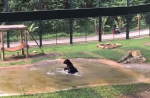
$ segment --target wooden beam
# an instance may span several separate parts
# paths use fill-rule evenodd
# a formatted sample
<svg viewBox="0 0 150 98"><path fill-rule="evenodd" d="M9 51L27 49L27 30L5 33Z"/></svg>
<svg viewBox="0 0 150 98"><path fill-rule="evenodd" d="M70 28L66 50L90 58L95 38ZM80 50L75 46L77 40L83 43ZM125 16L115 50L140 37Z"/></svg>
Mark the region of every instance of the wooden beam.
<svg viewBox="0 0 150 98"><path fill-rule="evenodd" d="M3 37L3 33L4 32L0 31L1 39L1 58L3 62L4 60L4 42Z"/></svg>
<svg viewBox="0 0 150 98"><path fill-rule="evenodd" d="M23 43L22 30L20 30L20 43L22 44ZM24 49L21 49L21 54L24 55Z"/></svg>
<svg viewBox="0 0 150 98"><path fill-rule="evenodd" d="M27 28L27 26L21 25L0 25L0 30L26 30Z"/></svg>
<svg viewBox="0 0 150 98"><path fill-rule="evenodd" d="M27 32L26 31L28 30L24 30L25 38L26 50L26 58L28 58L28 47L27 36Z"/></svg>

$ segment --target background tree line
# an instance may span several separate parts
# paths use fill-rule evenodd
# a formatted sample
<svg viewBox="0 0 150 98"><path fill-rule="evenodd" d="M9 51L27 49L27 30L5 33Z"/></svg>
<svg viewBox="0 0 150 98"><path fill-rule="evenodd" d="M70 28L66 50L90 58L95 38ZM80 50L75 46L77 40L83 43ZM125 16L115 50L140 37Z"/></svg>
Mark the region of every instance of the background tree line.
<svg viewBox="0 0 150 98"><path fill-rule="evenodd" d="M46 34L45 39L47 35L52 35L56 34L57 31L59 37L60 35L61 37L69 35L69 19L63 19L61 20L43 20L42 23L43 33L45 36ZM86 33L91 34L98 34L98 17L91 17L87 18L75 19L73 21L73 28L74 36L83 35ZM112 33L112 29L116 26L120 27L122 31L125 31L126 21L126 16L104 16L106 17L102 17L102 30L103 34ZM9 6L9 10L10 12L21 11L34 11L39 10L39 6L38 4L39 0L8 0ZM42 0L42 10L49 10L66 9L70 9L70 0ZM144 13L136 15L131 15L130 18L130 29L139 29L148 27L149 21L149 14L147 13ZM75 9L82 8L90 8L99 7L99 0L73 0L73 8L77 8ZM127 0L102 0L102 7L110 7L127 6ZM18 24L23 23L29 27L31 31L35 32L35 35L38 31L38 27L37 29L38 23L38 21L30 21L26 22L14 22L9 24ZM130 0L130 5L132 6L137 5L146 4L150 3L150 0ZM5 0L0 0L0 12L5 12ZM16 35L12 33L12 37L14 35Z"/></svg>

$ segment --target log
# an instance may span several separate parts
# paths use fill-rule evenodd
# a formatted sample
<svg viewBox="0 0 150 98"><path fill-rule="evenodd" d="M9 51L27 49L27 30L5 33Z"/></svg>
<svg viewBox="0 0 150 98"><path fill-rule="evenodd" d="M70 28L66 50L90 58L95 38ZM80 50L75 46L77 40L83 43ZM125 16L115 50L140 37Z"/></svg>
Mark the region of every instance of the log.
<svg viewBox="0 0 150 98"><path fill-rule="evenodd" d="M114 48L122 46L121 44L117 44L107 43L103 44L105 43L101 43L97 44L97 47L101 49L114 49Z"/></svg>
<svg viewBox="0 0 150 98"><path fill-rule="evenodd" d="M103 49L106 47L104 46L98 46L98 48Z"/></svg>
<svg viewBox="0 0 150 98"><path fill-rule="evenodd" d="M121 47L123 45L121 44L115 44L116 47Z"/></svg>
<svg viewBox="0 0 150 98"><path fill-rule="evenodd" d="M133 51L128 51L128 53L117 62L119 63L124 62L126 60L131 57L131 52Z"/></svg>
<svg viewBox="0 0 150 98"><path fill-rule="evenodd" d="M147 59L144 57L143 57L142 53L138 50L133 50L135 51L130 51L123 57L117 62L120 63L122 62L126 64L127 63L144 63Z"/></svg>
<svg viewBox="0 0 150 98"><path fill-rule="evenodd" d="M136 50L132 51L132 54L130 54L134 57L138 56L142 56L143 55L140 50Z"/></svg>

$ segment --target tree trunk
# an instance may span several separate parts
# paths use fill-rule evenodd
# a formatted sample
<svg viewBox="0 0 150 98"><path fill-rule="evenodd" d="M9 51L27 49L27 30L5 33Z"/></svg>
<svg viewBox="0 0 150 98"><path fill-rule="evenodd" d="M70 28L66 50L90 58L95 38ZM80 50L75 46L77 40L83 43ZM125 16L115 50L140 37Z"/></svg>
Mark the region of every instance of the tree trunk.
<svg viewBox="0 0 150 98"><path fill-rule="evenodd" d="M99 34L98 33L97 27L97 23L96 18L94 24L95 22L95 35Z"/></svg>
<svg viewBox="0 0 150 98"><path fill-rule="evenodd" d="M3 39L4 39L5 33L3 32ZM0 42L1 42L1 34L0 34ZM2 33L2 32L1 32Z"/></svg>
<svg viewBox="0 0 150 98"><path fill-rule="evenodd" d="M28 40L30 40L30 34L28 34Z"/></svg>
<svg viewBox="0 0 150 98"><path fill-rule="evenodd" d="M102 21L101 25L102 23L101 30L102 34L104 34L104 22L103 24L104 19L102 17Z"/></svg>
<svg viewBox="0 0 150 98"><path fill-rule="evenodd" d="M140 29L140 21L141 17L140 14L137 15L138 19L138 24L137 27L139 31Z"/></svg>
<svg viewBox="0 0 150 98"><path fill-rule="evenodd" d="M97 27L97 23L95 23L95 34L98 35Z"/></svg>
<svg viewBox="0 0 150 98"><path fill-rule="evenodd" d="M132 51L128 51L128 53L117 62L119 63L124 62L126 60L131 57L131 55Z"/></svg>
<svg viewBox="0 0 150 98"><path fill-rule="evenodd" d="M120 16L119 21L119 27L121 30L122 26L122 18Z"/></svg>

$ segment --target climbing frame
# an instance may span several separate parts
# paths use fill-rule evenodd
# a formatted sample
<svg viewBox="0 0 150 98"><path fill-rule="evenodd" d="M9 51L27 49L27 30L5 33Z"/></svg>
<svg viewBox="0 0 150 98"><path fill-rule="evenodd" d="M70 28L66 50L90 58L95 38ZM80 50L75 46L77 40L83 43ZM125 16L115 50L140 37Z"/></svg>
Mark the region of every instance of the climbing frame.
<svg viewBox="0 0 150 98"><path fill-rule="evenodd" d="M24 53L24 48L26 48L26 58L28 58L28 49L29 45L28 47L27 34L27 27L23 25L1 25L0 28L1 42L1 48L0 46L1 52L1 58L4 62L5 58L4 59L5 54L4 51L7 50L5 51L10 51L11 52L21 50L22 52L22 56ZM7 48L4 47L3 30L4 31L10 31L11 30L20 30L20 45L15 47ZM24 30L25 40L25 42L23 42L22 34Z"/></svg>

